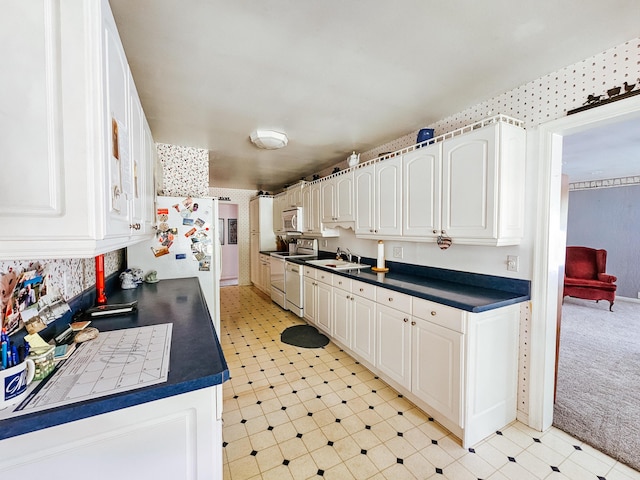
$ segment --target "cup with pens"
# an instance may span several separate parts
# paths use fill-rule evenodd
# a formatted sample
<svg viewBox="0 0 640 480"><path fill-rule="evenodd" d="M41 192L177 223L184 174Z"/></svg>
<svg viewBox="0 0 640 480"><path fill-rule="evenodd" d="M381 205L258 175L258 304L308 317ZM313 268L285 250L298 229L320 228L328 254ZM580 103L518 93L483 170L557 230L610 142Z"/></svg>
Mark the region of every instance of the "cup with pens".
<svg viewBox="0 0 640 480"><path fill-rule="evenodd" d="M27 387L34 378L35 372L35 365L32 359L28 358L29 347L27 342L19 347L12 343L4 330L0 339L0 353L1 357L0 372L0 409L4 409L8 406L18 403L27 395Z"/></svg>

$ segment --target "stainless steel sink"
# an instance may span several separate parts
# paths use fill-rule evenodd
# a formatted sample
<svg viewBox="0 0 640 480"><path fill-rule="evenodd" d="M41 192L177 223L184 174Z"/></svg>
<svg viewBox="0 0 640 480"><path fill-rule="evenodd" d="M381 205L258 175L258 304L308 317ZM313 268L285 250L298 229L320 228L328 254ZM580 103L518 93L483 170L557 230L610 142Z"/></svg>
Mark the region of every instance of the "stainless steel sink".
<svg viewBox="0 0 640 480"><path fill-rule="evenodd" d="M369 268L370 265L347 261L334 259L323 259L319 260L308 260L307 263L314 265L332 269L337 270L345 270L358 269Z"/></svg>

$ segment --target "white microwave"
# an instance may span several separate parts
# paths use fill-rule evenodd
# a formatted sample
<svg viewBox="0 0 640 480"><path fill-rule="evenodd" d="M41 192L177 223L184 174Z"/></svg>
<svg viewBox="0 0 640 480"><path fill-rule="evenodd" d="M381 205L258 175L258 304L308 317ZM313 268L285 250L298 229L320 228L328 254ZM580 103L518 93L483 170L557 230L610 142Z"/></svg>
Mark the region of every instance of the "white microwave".
<svg viewBox="0 0 640 480"><path fill-rule="evenodd" d="M282 211L282 218L284 230L288 233L302 233L304 225L303 220L303 209L300 207L294 207L296 208L287 209Z"/></svg>

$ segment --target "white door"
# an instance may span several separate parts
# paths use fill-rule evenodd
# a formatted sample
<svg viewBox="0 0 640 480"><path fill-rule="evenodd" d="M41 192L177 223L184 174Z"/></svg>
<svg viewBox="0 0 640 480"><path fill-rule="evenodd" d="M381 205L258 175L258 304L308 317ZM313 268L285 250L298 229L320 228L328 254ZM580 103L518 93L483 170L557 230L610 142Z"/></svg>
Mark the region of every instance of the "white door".
<svg viewBox="0 0 640 480"><path fill-rule="evenodd" d="M440 229L441 203L441 177L442 143L436 143L413 151L403 156L403 236L409 236L425 238L436 236Z"/></svg>
<svg viewBox="0 0 640 480"><path fill-rule="evenodd" d="M442 229L451 237L491 238L495 237L495 180L496 144L498 131L497 126L489 126L448 140L443 146L442 217Z"/></svg>
<svg viewBox="0 0 640 480"><path fill-rule="evenodd" d="M350 221L354 221L354 211L353 172L347 172L335 179L335 203L334 207L337 220L341 222Z"/></svg>
<svg viewBox="0 0 640 480"><path fill-rule="evenodd" d="M332 287L329 285L321 282L317 282L317 319L316 317L317 326L329 335L331 335L332 323Z"/></svg>
<svg viewBox="0 0 640 480"><path fill-rule="evenodd" d="M461 423L461 360L463 340L463 334L414 317L412 324L412 382L411 391L431 407L457 425Z"/></svg>
<svg viewBox="0 0 640 480"><path fill-rule="evenodd" d="M305 277L303 282L304 300L304 317L311 325L316 325L317 321L317 285L315 279L309 277Z"/></svg>
<svg viewBox="0 0 640 480"><path fill-rule="evenodd" d="M323 223L330 223L336 221L334 201L335 203L335 184L333 178L320 182L321 188L321 200L322 204L321 213L321 218Z"/></svg>
<svg viewBox="0 0 640 480"><path fill-rule="evenodd" d="M390 378L407 389L411 389L411 327L408 314L392 309L384 305L378 304L376 314L376 367Z"/></svg>
<svg viewBox="0 0 640 480"><path fill-rule="evenodd" d="M375 366L375 318L376 304L374 301L355 295L353 297L352 324L352 338L351 347L355 353L371 364Z"/></svg>
<svg viewBox="0 0 640 480"><path fill-rule="evenodd" d="M106 92L107 117L106 122L108 133L108 153L107 162L109 166L106 180L107 216L106 237L129 235L130 231L130 214L127 196L131 194L132 188L132 183L130 163L132 154L128 137L132 134L129 119L129 70L127 60L119 38L115 25L108 21L104 25Z"/></svg>
<svg viewBox="0 0 640 480"><path fill-rule="evenodd" d="M357 170L354 174L354 201L355 223L355 233L359 235L375 235L374 226L374 195L375 191L374 186L375 182L374 165L370 165Z"/></svg>
<svg viewBox="0 0 640 480"><path fill-rule="evenodd" d="M349 292L340 288L333 287L333 327L332 336L346 347L351 348L351 337L350 333L351 327L351 313L353 304L350 292Z"/></svg>
<svg viewBox="0 0 640 480"><path fill-rule="evenodd" d="M402 157L398 156L393 158L379 163L375 165L375 218L374 223L377 235L388 235L393 236L402 234L401 208L402 204Z"/></svg>

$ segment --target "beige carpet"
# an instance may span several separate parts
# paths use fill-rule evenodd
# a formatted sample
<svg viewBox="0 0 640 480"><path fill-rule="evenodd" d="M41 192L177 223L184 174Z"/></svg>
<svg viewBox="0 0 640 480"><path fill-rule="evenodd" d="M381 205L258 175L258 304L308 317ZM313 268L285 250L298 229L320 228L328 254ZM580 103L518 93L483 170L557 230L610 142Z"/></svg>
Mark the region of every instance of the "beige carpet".
<svg viewBox="0 0 640 480"><path fill-rule="evenodd" d="M640 303L617 301L614 305L613 312L609 312L608 303L566 298L563 308L557 392L553 425L640 471Z"/></svg>

